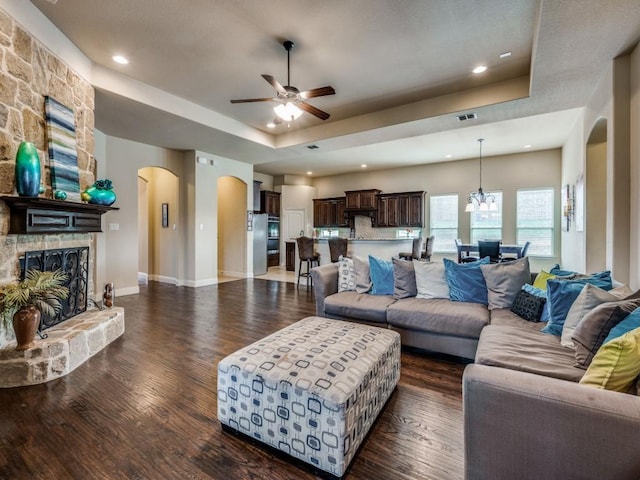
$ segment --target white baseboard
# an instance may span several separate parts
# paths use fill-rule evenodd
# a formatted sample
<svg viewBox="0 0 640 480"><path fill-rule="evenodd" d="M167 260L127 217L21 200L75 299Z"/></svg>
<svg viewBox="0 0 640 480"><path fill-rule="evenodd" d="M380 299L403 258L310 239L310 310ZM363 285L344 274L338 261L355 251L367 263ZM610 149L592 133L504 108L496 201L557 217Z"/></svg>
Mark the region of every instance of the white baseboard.
<svg viewBox="0 0 640 480"><path fill-rule="evenodd" d="M194 281L185 280L185 281L180 284L187 287L195 288L212 285L218 284L218 278L217 277L213 278L205 279Z"/></svg>
<svg viewBox="0 0 640 480"><path fill-rule="evenodd" d="M123 296L136 294L140 293L140 290L138 286L134 286L136 287L127 287L118 289L118 288L115 289L116 305L117 303L117 299L119 296Z"/></svg>
<svg viewBox="0 0 640 480"><path fill-rule="evenodd" d="M174 285L178 285L178 280L174 277L165 276L161 275L149 274L147 278L151 281L156 281L162 283L166 283Z"/></svg>
<svg viewBox="0 0 640 480"><path fill-rule="evenodd" d="M219 276L227 276L244 278L248 277L246 272L240 272L224 270L221 270L217 272Z"/></svg>
<svg viewBox="0 0 640 480"><path fill-rule="evenodd" d="M149 279L149 275L146 273L142 272L138 272L138 283L147 284L148 284Z"/></svg>

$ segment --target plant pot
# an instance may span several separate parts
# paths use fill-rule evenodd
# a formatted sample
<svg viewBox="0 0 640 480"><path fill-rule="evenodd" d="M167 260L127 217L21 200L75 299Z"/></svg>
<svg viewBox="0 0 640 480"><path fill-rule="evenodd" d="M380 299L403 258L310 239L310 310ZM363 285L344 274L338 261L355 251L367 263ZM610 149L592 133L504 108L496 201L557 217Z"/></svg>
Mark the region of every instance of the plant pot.
<svg viewBox="0 0 640 480"><path fill-rule="evenodd" d="M116 194L113 190L107 189L100 189L95 187L91 187L84 191L89 198L87 203L108 206L112 205L116 200Z"/></svg>
<svg viewBox="0 0 640 480"><path fill-rule="evenodd" d="M40 190L41 177L40 160L38 152L34 144L30 142L22 142L19 147L16 155L15 170L15 177L16 189L19 196L24 197L38 197Z"/></svg>
<svg viewBox="0 0 640 480"><path fill-rule="evenodd" d="M33 304L19 309L13 316L13 326L16 338L17 344L16 350L26 350L32 348L34 345L34 338L40 322L40 312Z"/></svg>

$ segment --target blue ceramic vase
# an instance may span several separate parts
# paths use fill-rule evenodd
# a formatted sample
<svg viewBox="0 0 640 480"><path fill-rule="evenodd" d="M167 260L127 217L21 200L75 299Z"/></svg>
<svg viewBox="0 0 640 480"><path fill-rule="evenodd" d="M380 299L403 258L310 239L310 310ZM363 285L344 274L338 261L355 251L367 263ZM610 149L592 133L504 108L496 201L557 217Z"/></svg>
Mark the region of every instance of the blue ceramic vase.
<svg viewBox="0 0 640 480"><path fill-rule="evenodd" d="M82 198L92 204L107 206L112 205L116 200L116 195L112 188L112 182L107 179L105 180L99 180L95 182L93 186L85 190L82 194Z"/></svg>
<svg viewBox="0 0 640 480"><path fill-rule="evenodd" d="M41 179L40 161L37 149L33 143L29 142L22 142L19 147L17 152L15 166L15 177L16 189L19 196L26 197L37 197L39 194Z"/></svg>

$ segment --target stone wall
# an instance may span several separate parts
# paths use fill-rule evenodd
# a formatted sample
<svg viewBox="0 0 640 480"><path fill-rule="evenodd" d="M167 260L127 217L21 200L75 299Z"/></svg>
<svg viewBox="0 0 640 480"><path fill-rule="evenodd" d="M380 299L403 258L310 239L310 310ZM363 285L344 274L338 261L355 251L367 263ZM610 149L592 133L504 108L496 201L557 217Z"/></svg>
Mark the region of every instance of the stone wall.
<svg viewBox="0 0 640 480"><path fill-rule="evenodd" d="M45 121L44 96L49 95L74 110L76 127L76 137L81 190L91 185L95 180L94 135L94 90L90 83L81 77L51 52L0 8L0 195L15 195L15 157L20 141L32 141L39 150L43 172L42 178L46 189L43 197L52 198ZM0 285L17 279L19 272L18 257L28 250L34 250L89 245L91 249L89 284L89 296L92 297L95 260L95 243L93 234L38 235L8 235L9 223L9 210L5 203L0 201ZM12 329L5 330L0 324L0 347L8 341L7 334L12 335Z"/></svg>

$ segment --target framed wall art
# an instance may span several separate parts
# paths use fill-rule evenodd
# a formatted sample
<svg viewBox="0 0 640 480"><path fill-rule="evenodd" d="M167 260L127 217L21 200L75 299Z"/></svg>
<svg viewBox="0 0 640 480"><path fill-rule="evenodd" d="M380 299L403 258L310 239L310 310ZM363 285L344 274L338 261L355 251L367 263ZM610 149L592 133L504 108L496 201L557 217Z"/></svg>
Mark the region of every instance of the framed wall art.
<svg viewBox="0 0 640 480"><path fill-rule="evenodd" d="M167 203L162 203L161 208L161 216L162 228L168 228L169 226L169 204Z"/></svg>

